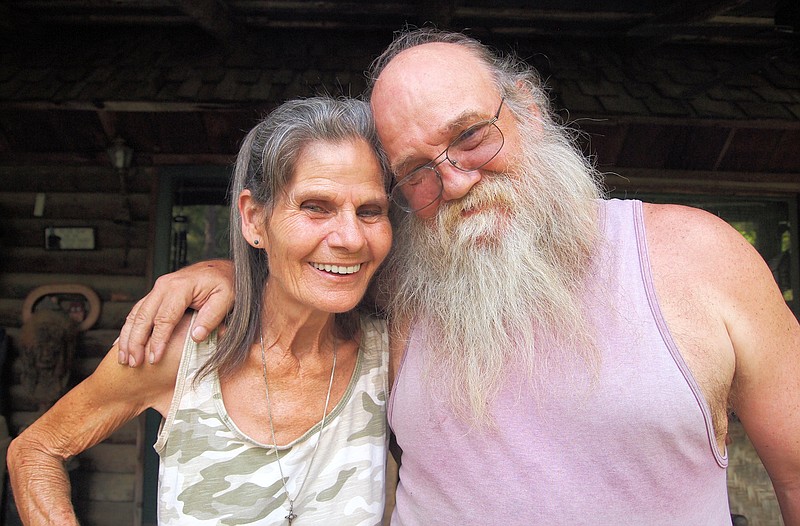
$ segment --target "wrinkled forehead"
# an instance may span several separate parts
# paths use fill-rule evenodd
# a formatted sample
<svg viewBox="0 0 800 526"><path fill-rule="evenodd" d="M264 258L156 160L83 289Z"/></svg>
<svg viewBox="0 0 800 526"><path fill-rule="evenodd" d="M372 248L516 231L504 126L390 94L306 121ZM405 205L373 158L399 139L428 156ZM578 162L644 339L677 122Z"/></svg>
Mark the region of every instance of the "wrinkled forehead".
<svg viewBox="0 0 800 526"><path fill-rule="evenodd" d="M499 99L497 87L487 66L468 50L459 45L446 43L428 43L403 51L389 62L376 81L372 92L371 103L377 130L390 161L394 162L399 148L410 148L409 141L420 141L424 144L436 144L450 133L449 127L463 114L485 107L488 100L492 106Z"/></svg>

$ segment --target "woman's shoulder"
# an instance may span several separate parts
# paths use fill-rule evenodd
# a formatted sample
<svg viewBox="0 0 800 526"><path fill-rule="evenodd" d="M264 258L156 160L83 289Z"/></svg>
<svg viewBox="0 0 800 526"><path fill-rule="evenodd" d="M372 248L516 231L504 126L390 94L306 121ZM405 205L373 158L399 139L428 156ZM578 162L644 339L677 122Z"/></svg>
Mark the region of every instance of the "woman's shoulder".
<svg viewBox="0 0 800 526"><path fill-rule="evenodd" d="M385 318L372 314L361 314L360 319L361 333L362 343L365 339L371 342L372 346L381 346L384 340L388 341L388 335L387 324Z"/></svg>
<svg viewBox="0 0 800 526"><path fill-rule="evenodd" d="M213 330L203 342L195 342L191 337L191 330L195 322L197 311L191 310L187 310L173 332L168 343L167 353L164 353L165 359L170 358L177 358L178 362L186 362L187 355L193 359L198 360L202 363L213 353L217 345L217 340L220 328Z"/></svg>
<svg viewBox="0 0 800 526"><path fill-rule="evenodd" d="M360 319L361 332L360 335L360 351L364 357L371 358L383 364L388 358L389 341L386 320L379 316L368 314L361 314Z"/></svg>
<svg viewBox="0 0 800 526"><path fill-rule="evenodd" d="M360 313L360 319L362 330L371 330L379 332L386 332L386 321L385 317L372 313Z"/></svg>

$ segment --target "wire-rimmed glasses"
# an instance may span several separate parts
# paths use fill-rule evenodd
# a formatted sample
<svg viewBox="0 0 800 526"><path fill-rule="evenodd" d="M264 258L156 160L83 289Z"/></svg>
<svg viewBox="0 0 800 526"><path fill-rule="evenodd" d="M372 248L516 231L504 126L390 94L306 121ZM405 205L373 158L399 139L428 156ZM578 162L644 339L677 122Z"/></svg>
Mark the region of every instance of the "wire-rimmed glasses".
<svg viewBox="0 0 800 526"><path fill-rule="evenodd" d="M390 198L394 203L407 213L417 212L431 205L441 197L443 186L438 166L447 161L455 168L463 172L468 172L480 169L492 160L502 148L504 143L504 136L496 124L504 102L503 97L494 116L490 119L473 124L463 131L448 145L446 149L433 160L412 170L404 176L396 176L397 181L391 189Z"/></svg>

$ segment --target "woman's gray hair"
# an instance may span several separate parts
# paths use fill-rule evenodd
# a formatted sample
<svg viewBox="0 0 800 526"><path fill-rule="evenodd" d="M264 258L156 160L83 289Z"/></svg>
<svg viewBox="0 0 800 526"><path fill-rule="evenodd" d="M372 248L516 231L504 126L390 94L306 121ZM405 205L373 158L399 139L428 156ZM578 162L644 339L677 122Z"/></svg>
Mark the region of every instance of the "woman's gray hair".
<svg viewBox="0 0 800 526"><path fill-rule="evenodd" d="M287 101L273 111L247 134L240 149L234 168L229 191L230 205L230 249L234 266L235 304L227 320L227 328L219 342L218 349L201 370L198 378L216 370L221 377L231 373L243 364L252 343L259 340L263 294L269 273L266 251L250 246L243 234L237 200L242 191L249 190L255 202L262 206L265 212L263 219L266 224L278 198L290 182L304 149L314 143L339 143L364 140L372 147L381 167L384 185L387 189L391 178L380 146L368 103L357 99L322 96ZM336 315L335 329L340 337L351 339L358 329L358 314L354 311Z"/></svg>
<svg viewBox="0 0 800 526"><path fill-rule="evenodd" d="M367 97L369 97L379 76L393 58L404 51L417 46L430 43L444 43L457 45L463 47L486 65L500 94L505 97L505 105L519 118L530 116L530 103L533 102L540 110L540 118L545 125L554 121L549 97L537 71L513 54L502 54L477 40L462 33L445 31L430 27L415 29L405 29L396 33L392 43L372 63L367 73Z"/></svg>

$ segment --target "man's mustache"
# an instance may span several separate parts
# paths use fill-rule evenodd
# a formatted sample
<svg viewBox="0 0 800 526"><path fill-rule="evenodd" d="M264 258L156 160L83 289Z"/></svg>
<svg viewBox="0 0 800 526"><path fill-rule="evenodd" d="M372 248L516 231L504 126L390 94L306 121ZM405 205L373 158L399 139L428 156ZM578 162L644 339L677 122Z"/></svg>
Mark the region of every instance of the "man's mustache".
<svg viewBox="0 0 800 526"><path fill-rule="evenodd" d="M483 210L501 209L511 212L518 206L518 190L510 176L504 173L491 173L474 185L466 195L459 199L445 202L441 204L437 215L446 221L456 221L475 212Z"/></svg>

